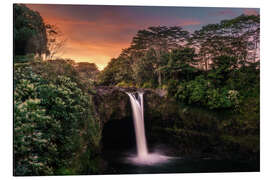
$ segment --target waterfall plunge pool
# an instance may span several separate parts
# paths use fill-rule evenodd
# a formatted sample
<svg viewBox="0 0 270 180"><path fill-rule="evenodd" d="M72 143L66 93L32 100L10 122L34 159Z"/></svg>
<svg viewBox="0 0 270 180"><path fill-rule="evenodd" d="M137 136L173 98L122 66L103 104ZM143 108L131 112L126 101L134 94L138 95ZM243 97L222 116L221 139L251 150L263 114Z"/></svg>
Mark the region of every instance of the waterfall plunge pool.
<svg viewBox="0 0 270 180"><path fill-rule="evenodd" d="M158 173L191 173L214 172L255 172L259 171L259 162L249 161L230 160L220 159L216 159L209 157L182 157L168 156L168 152L172 151L176 152L177 150L169 147L169 145L157 146L148 144L145 135L144 120L143 93L127 93L130 99L132 109L133 117L132 119L118 120L113 123L108 123L104 128L105 133L103 134L104 138L103 140L104 144L103 158L107 163L107 167L104 174L135 174Z"/></svg>
<svg viewBox="0 0 270 180"><path fill-rule="evenodd" d="M106 170L103 174L146 174L169 173L195 173L218 172L259 172L259 162L251 161L228 160L222 159L217 159L210 157L196 157L166 156L165 150L163 149L157 152L155 151L149 151L150 156L154 154L158 154L159 158L158 162L148 160L144 162L143 160L137 160L136 146L133 149L111 150L104 151L103 158L107 162L107 166ZM162 156L166 157L163 160Z"/></svg>

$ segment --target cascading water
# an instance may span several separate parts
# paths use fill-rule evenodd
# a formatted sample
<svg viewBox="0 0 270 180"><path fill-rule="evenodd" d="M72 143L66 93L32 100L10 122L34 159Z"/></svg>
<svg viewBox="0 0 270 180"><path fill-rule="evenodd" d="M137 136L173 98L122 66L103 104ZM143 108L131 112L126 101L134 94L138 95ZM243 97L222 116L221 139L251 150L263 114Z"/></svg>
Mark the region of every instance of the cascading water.
<svg viewBox="0 0 270 180"><path fill-rule="evenodd" d="M136 138L137 150L138 156L139 158L143 158L147 156L148 152L145 134L144 121L143 97L143 93L139 92L138 95L138 100L135 95L135 94L130 93L126 93L129 95L133 113L133 118L135 130Z"/></svg>
<svg viewBox="0 0 270 180"><path fill-rule="evenodd" d="M137 151L137 156L129 158L131 161L137 164L152 165L150 164L165 162L169 157L161 155L157 153L148 153L146 137L145 137L144 116L143 94L142 92L137 92L138 96L138 98L136 98L136 93L132 93L126 92L128 95L130 99L133 115L133 119L135 130L136 137Z"/></svg>

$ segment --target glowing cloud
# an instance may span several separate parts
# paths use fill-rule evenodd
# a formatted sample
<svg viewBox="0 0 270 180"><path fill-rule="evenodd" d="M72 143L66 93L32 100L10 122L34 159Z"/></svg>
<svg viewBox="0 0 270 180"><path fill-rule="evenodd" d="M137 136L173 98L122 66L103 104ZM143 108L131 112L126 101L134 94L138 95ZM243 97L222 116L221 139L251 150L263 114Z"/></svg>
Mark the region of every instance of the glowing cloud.
<svg viewBox="0 0 270 180"><path fill-rule="evenodd" d="M180 20L180 24L178 25L185 27L183 26L197 25L201 24L201 22L197 20L189 19L191 20L187 19L182 19L184 20Z"/></svg>
<svg viewBox="0 0 270 180"><path fill-rule="evenodd" d="M259 13L254 9L244 9L244 14L249 15L258 15Z"/></svg>

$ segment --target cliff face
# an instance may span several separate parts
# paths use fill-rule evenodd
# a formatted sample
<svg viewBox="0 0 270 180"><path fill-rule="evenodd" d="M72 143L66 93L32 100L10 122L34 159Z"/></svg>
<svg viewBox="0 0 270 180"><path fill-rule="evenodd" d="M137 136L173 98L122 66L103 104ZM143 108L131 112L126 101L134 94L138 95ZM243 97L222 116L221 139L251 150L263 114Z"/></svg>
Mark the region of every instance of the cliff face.
<svg viewBox="0 0 270 180"><path fill-rule="evenodd" d="M107 121L126 119L127 118L131 118L132 116L131 107L130 109L129 99L125 92L120 90L116 88L97 88L99 89L95 89L96 93L94 97L94 101L96 108L97 114L99 115L101 122L102 128Z"/></svg>
<svg viewBox="0 0 270 180"><path fill-rule="evenodd" d="M119 120L128 118L132 118L132 112L129 98L127 94L124 92L130 92L143 91L144 93L144 103L146 108L150 109L144 111L147 112L152 112L151 110L149 111L148 110L156 107L157 105L164 104L165 101L166 103L166 92L161 90L141 89L131 88L109 87L99 87L95 89L96 94L94 97L94 104L95 102L97 112L99 115L103 125L109 121L112 120ZM152 115L150 114L148 113L148 115Z"/></svg>

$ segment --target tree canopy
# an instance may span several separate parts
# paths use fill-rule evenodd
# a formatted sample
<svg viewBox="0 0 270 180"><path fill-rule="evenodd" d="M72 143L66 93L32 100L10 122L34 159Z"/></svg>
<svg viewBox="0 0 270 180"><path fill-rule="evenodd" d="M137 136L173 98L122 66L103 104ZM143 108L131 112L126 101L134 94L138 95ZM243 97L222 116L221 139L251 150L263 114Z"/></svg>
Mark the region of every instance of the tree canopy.
<svg viewBox="0 0 270 180"><path fill-rule="evenodd" d="M45 25L43 20L39 13L30 9L24 5L22 4L14 4L14 54L16 55L37 54L39 57L40 55L48 53L47 44L47 38Z"/></svg>
<svg viewBox="0 0 270 180"><path fill-rule="evenodd" d="M103 85L132 84L139 87L166 88L180 101L188 103L197 103L210 108L233 108L237 106L241 98L240 96L248 93L245 90L244 83L239 79L245 79L244 76L250 76L250 81L254 81L259 75L259 47L260 19L259 15L243 15L229 20L224 20L216 24L208 24L190 34L190 33L177 26L170 27L160 26L150 27L144 30L139 30L132 40L131 44L128 48L123 50L119 57L111 60L107 67L100 74L99 84ZM258 80L253 85L249 84L250 89L257 90ZM233 101L230 97L232 92L235 96ZM205 90L211 88L207 95Z"/></svg>

